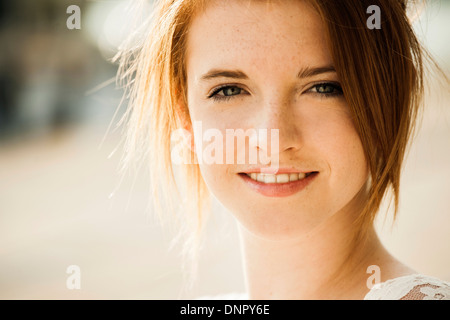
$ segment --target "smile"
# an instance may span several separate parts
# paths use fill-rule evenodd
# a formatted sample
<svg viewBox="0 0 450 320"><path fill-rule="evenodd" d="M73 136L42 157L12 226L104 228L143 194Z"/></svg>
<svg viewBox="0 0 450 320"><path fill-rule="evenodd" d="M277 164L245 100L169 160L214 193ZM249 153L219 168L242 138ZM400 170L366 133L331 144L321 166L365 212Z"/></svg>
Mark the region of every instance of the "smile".
<svg viewBox="0 0 450 320"><path fill-rule="evenodd" d="M315 171L306 173L302 172L273 174L259 173L238 173L244 183L252 190L266 197L287 197L303 190L314 181L319 174L319 172Z"/></svg>
<svg viewBox="0 0 450 320"><path fill-rule="evenodd" d="M256 181L266 183L266 184L273 183L287 183L289 182L301 180L313 173L311 172L307 173L291 173L275 174L253 173L247 173L248 176L252 179Z"/></svg>

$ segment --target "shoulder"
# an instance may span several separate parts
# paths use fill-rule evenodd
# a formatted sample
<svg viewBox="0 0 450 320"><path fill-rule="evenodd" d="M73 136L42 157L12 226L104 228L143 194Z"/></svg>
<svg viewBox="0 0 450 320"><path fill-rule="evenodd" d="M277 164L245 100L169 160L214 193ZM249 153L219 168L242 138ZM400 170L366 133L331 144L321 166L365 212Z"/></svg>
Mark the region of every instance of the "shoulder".
<svg viewBox="0 0 450 320"><path fill-rule="evenodd" d="M364 298L366 300L450 300L450 283L433 277L419 274L413 274L392 279L375 285Z"/></svg>

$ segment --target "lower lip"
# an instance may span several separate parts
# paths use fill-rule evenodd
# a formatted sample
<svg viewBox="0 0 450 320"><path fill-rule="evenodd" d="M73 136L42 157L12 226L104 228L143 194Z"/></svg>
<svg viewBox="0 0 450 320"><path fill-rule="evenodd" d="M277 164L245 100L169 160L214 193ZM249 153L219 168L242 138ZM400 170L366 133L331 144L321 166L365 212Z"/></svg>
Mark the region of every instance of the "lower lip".
<svg viewBox="0 0 450 320"><path fill-rule="evenodd" d="M250 178L247 174L241 173L239 175L248 186L255 191L267 197L285 197L290 196L303 190L316 178L319 173L315 172L300 180L284 183L265 183L254 180Z"/></svg>

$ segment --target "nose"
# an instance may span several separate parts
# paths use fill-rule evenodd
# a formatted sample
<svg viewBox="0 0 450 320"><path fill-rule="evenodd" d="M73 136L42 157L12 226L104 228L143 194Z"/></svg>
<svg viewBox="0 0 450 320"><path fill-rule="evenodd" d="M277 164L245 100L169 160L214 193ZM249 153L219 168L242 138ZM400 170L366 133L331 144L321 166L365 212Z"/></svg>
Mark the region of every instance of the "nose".
<svg viewBox="0 0 450 320"><path fill-rule="evenodd" d="M268 141L258 140L258 147L261 151L265 151L268 156L272 155L276 153L280 154L290 152L295 152L300 149L302 144L301 137L301 127L296 116L294 107L289 97L278 95L266 100L262 104L258 117L258 123L255 124L257 129L266 129L267 133L266 137ZM278 139L273 139L277 133Z"/></svg>

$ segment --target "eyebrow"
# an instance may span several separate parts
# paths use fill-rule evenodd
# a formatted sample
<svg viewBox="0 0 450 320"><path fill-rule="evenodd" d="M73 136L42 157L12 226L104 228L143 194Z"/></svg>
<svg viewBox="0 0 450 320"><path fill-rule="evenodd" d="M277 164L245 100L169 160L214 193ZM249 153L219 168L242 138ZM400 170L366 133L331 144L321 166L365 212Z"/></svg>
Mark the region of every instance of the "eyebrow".
<svg viewBox="0 0 450 320"><path fill-rule="evenodd" d="M244 79L248 79L248 76L243 72L239 70L231 70L213 69L201 76L201 80L205 81L216 78L223 78ZM297 75L297 77L301 79L306 78L325 73L336 72L334 66L330 65L331 66L318 67L312 68L308 67L301 69Z"/></svg>
<svg viewBox="0 0 450 320"><path fill-rule="evenodd" d="M239 70L225 70L213 69L204 74L201 78L201 80L209 80L215 78L220 78L222 77L227 78L244 79L248 79L248 76L243 72Z"/></svg>
<svg viewBox="0 0 450 320"><path fill-rule="evenodd" d="M301 69L299 73L298 72L297 77L301 79L306 78L325 73L336 72L334 66L330 65L328 66L320 67L316 67L314 68L308 67Z"/></svg>

